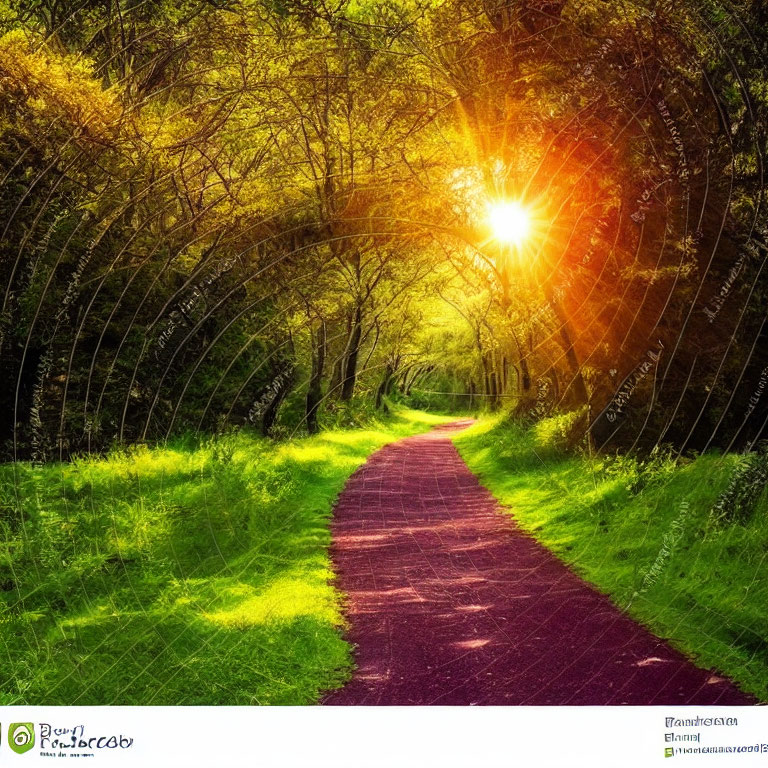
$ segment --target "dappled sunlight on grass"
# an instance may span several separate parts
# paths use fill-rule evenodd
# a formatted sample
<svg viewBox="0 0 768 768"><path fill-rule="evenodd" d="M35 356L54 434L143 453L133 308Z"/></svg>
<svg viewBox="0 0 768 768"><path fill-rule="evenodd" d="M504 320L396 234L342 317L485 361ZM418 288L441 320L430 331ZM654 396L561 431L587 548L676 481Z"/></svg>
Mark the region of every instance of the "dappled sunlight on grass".
<svg viewBox="0 0 768 768"><path fill-rule="evenodd" d="M185 439L157 448L139 446L65 464L0 466L0 628L0 652L6 660L0 669L0 704L304 704L316 701L321 692L341 685L351 672L350 648L341 636L340 596L331 584L329 520L333 501L349 475L383 444L451 419L401 410L367 428L275 443L247 431L211 438Z"/></svg>
<svg viewBox="0 0 768 768"><path fill-rule="evenodd" d="M259 592L249 585L243 584L224 590L221 596L221 602L230 604L220 609L203 613L203 617L208 621L222 626L243 629L259 624L291 620L301 616L312 617L321 622L337 625L341 625L341 616L336 604L326 585L327 580L332 575L327 571L323 580L315 579L315 583L308 581L305 574L300 574L296 577L286 576L273 580L266 589Z"/></svg>

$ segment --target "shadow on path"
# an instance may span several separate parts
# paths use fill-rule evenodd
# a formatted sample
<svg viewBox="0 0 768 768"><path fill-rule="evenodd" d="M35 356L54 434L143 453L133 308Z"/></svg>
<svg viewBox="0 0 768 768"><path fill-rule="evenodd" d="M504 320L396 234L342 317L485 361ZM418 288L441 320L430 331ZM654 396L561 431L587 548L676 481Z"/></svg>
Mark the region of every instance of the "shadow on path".
<svg viewBox="0 0 768 768"><path fill-rule="evenodd" d="M350 479L337 504L332 529L332 556L340 588L347 596L348 639L355 645L357 671L348 686L325 697L325 705L468 705L749 704L755 702L722 676L700 669L616 608L610 600L580 579L535 540L522 532L469 470L451 442L451 434L473 422L459 421L382 448Z"/></svg>

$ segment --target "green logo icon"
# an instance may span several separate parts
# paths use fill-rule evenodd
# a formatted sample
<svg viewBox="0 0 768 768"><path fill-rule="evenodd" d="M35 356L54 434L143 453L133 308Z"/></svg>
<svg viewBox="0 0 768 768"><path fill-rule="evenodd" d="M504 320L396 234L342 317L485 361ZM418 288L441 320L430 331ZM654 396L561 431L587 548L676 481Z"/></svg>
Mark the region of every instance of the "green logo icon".
<svg viewBox="0 0 768 768"><path fill-rule="evenodd" d="M674 756L674 748L669 747L671 748L665 748L664 753L665 758Z"/></svg>
<svg viewBox="0 0 768 768"><path fill-rule="evenodd" d="M11 749L18 754L22 754L33 748L35 744L34 723L10 723L8 733L8 742Z"/></svg>

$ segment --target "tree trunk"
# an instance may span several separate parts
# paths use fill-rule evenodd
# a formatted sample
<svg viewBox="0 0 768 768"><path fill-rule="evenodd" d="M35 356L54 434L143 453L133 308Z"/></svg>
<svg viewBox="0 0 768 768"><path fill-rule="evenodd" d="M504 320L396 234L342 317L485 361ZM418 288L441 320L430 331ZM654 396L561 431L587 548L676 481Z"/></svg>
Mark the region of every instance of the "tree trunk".
<svg viewBox="0 0 768 768"><path fill-rule="evenodd" d="M520 359L521 379L523 393L530 391L531 385L531 376L526 357L522 356Z"/></svg>
<svg viewBox="0 0 768 768"><path fill-rule="evenodd" d="M526 350L521 345L517 336L513 329L512 334L513 338L518 351L520 370L521 375L520 380L522 391L524 396L530 391L532 382L528 363Z"/></svg>
<svg viewBox="0 0 768 768"><path fill-rule="evenodd" d="M262 420L261 431L264 436L268 436L272 429L277 418L280 406L286 396L294 386L294 371L288 368L288 372L277 381L279 381L276 394L265 410Z"/></svg>
<svg viewBox="0 0 768 768"><path fill-rule="evenodd" d="M577 356L571 340L567 325L563 324L560 331L560 335L563 340L566 357L572 374L572 382L573 394L577 405L584 405L588 403L589 398Z"/></svg>
<svg viewBox="0 0 768 768"><path fill-rule="evenodd" d="M362 329L362 310L359 304L356 308L352 325L344 369L344 377L341 390L341 401L349 401L353 396L357 373L357 367Z"/></svg>
<svg viewBox="0 0 768 768"><path fill-rule="evenodd" d="M410 396L412 388L417 380L425 371L424 366L420 366L412 369L414 371L410 379L404 382L404 396Z"/></svg>
<svg viewBox="0 0 768 768"><path fill-rule="evenodd" d="M312 354L312 372L308 387L306 399L306 417L307 429L310 434L315 434L319 431L318 418L319 405L322 400L322 380L325 364L327 341L327 333L326 324L323 319L316 335L312 334L313 349Z"/></svg>
<svg viewBox="0 0 768 768"><path fill-rule="evenodd" d="M375 406L377 410L382 408L384 405L384 396L388 393L394 373L394 369L391 363L387 363L383 377L377 389L375 400Z"/></svg>
<svg viewBox="0 0 768 768"><path fill-rule="evenodd" d="M498 405L498 374L494 366L494 368L489 375L489 392L490 396L489 400L491 409L495 410Z"/></svg>
<svg viewBox="0 0 768 768"><path fill-rule="evenodd" d="M547 299L555 314L560 325L559 335L572 378L570 385L566 387L566 391L571 387L576 406L586 405L589 399L578 358L571 338L570 327L570 322L567 316L552 294L548 292Z"/></svg>
<svg viewBox="0 0 768 768"><path fill-rule="evenodd" d="M420 367L417 372L412 379L408 387L408 394L410 394L411 389L416 383L418 381L422 379L434 370L434 366L430 365Z"/></svg>

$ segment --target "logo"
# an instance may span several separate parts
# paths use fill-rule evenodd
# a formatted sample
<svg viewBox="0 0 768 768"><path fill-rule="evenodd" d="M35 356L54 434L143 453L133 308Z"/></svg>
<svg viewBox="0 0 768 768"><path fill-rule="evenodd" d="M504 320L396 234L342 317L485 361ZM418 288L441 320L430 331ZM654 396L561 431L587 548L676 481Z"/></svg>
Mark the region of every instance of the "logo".
<svg viewBox="0 0 768 768"><path fill-rule="evenodd" d="M34 723L10 723L8 733L8 742L11 749L18 754L22 754L33 748L35 744Z"/></svg>
<svg viewBox="0 0 768 768"><path fill-rule="evenodd" d="M55 756L55 754L49 755L45 750L60 750L60 755L67 750L76 750L129 749L133 744L134 739L123 734L101 735L91 735L86 733L84 724L67 727L63 726L54 726L48 723L40 723L40 747L43 756ZM69 752L69 756L93 756L93 751L86 753Z"/></svg>
<svg viewBox="0 0 768 768"><path fill-rule="evenodd" d="M664 757L666 758L675 756L674 755L674 748L669 747L671 748L665 748L664 753Z"/></svg>

